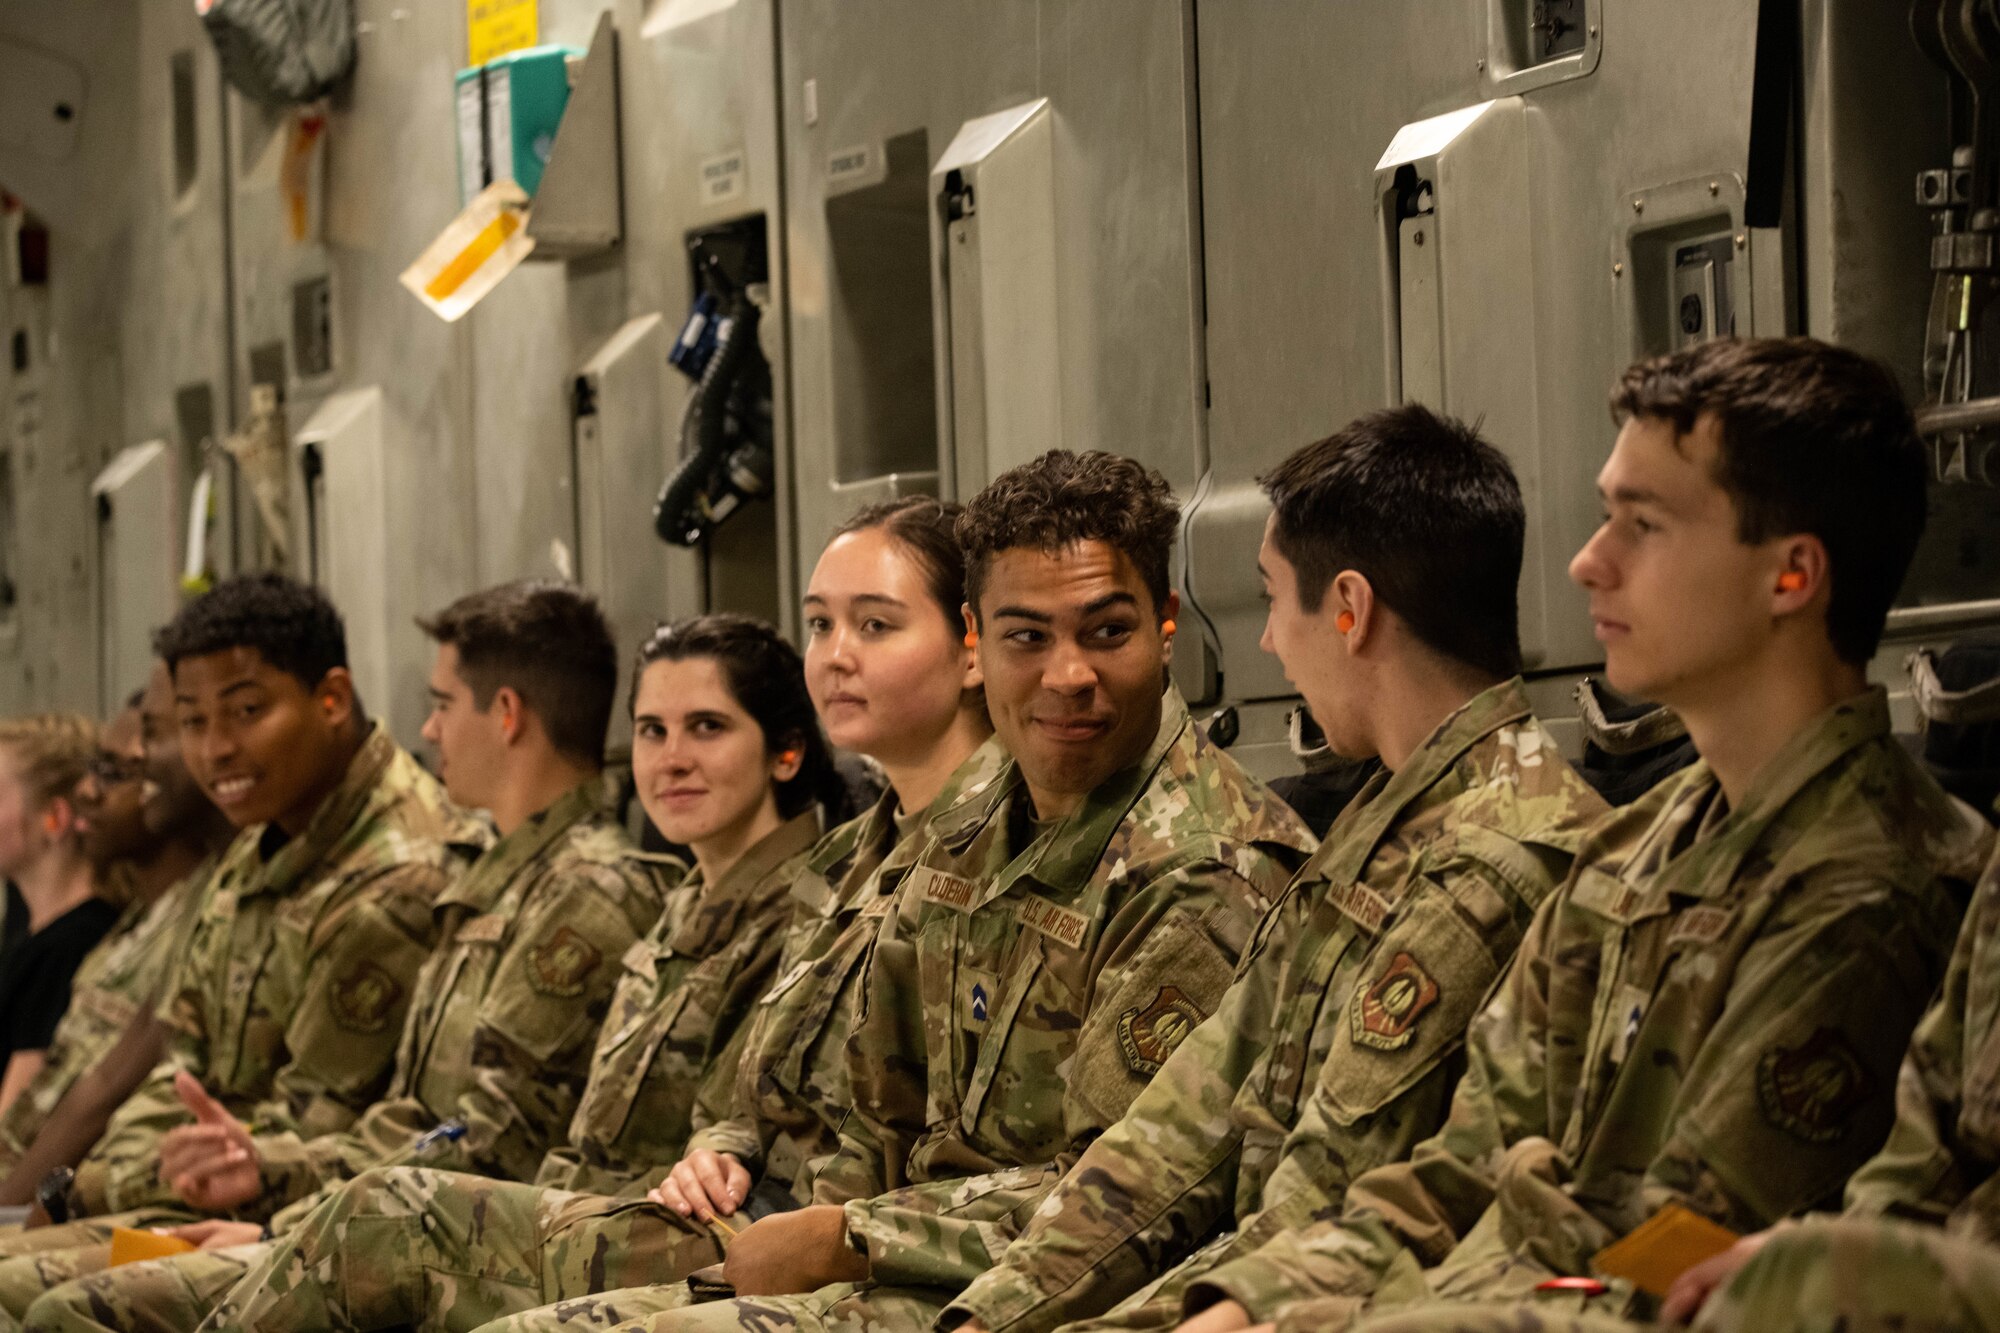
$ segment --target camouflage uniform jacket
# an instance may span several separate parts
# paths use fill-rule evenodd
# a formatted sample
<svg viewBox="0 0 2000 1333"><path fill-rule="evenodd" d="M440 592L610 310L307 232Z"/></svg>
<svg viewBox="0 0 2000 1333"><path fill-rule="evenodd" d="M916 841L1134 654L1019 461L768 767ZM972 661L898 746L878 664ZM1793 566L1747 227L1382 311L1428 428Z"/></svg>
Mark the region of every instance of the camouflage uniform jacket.
<svg viewBox="0 0 2000 1333"><path fill-rule="evenodd" d="M1980 883L1939 996L1918 1027L1900 1073L1897 1091L1897 1118L1885 1148L1850 1181L1847 1198L1849 1214L1864 1216L1892 1214L1937 1223L1991 1245L2000 1244L2000 1081L2000 858L1996 858Z"/></svg>
<svg viewBox="0 0 2000 1333"><path fill-rule="evenodd" d="M1937 982L1992 835L1976 815L1944 794L1890 735L1886 697L1878 689L1839 704L1803 729L1764 768L1732 811L1707 765L1699 762L1593 828L1569 877L1535 917L1514 963L1468 1032L1468 1064L1442 1130L1403 1163L1376 1168L1350 1185L1343 1215L1295 1229L1212 1271L1189 1294L1190 1309L1228 1296L1262 1319L1300 1298L1328 1296L1293 1313L1299 1327L1335 1326L1372 1292L1393 1301L1423 1296L1427 1283L1454 1296L1476 1295L1502 1271L1585 1275L1593 1253L1674 1201L1742 1233L1836 1198L1847 1178L1881 1143L1893 1116L1894 1069Z"/></svg>
<svg viewBox="0 0 2000 1333"><path fill-rule="evenodd" d="M813 851L791 889L796 913L778 968L778 979L759 1001L744 1040L744 1057L734 1082L697 1101L688 1152L703 1148L735 1156L756 1177L787 1187L801 1204L810 1202L814 1170L837 1146L837 1132L853 1099L845 1047L859 1003L859 985L867 946L921 845L924 811L898 820L891 791L867 813L829 833Z"/></svg>
<svg viewBox="0 0 2000 1333"><path fill-rule="evenodd" d="M856 1105L842 1132L841 1148L815 1182L818 1203L845 1202L851 1243L867 1254L879 1283L959 1288L990 1267L1042 1198L1096 1136L1115 1123L1182 1038L1214 1010L1258 921L1315 844L1303 822L1194 727L1177 692L1169 690L1157 735L1141 762L1101 784L1068 817L1033 835L1023 831L1029 798L1018 768L995 742L983 748L960 774L961 792L936 818L872 949L863 1011L849 1046Z"/></svg>
<svg viewBox="0 0 2000 1333"><path fill-rule="evenodd" d="M696 870L667 895L665 909L652 931L629 948L592 1058L589 1077L570 1126L567 1145L549 1152L533 1180L542 1187L639 1198L682 1156L694 1103L704 1084L729 1085L735 1077L748 1015L772 980L794 905L789 891L820 831L816 811L790 819L747 851L713 886Z"/></svg>
<svg viewBox="0 0 2000 1333"><path fill-rule="evenodd" d="M593 1046L627 949L658 920L664 886L681 878L678 861L641 857L606 806L603 782L584 782L498 842L435 902L441 940L417 980L388 1093L345 1131L306 1140L291 1131L261 1135L256 1141L265 1188L257 1206L267 1210L311 1196L319 1189L407 1155L417 1137L454 1117L468 1126L463 1138L427 1151L425 1166L516 1179L528 1178L563 1133L578 1103Z"/></svg>
<svg viewBox="0 0 2000 1333"><path fill-rule="evenodd" d="M953 1307L993 1328L1050 1328L1104 1311L1174 1264L1207 1235L1242 1227L1237 1237L1204 1263L1251 1250L1275 1231L1337 1208L1349 1179L1373 1166L1397 1161L1440 1126L1463 1064L1464 1030L1517 946L1535 910L1563 879L1586 826L1607 810L1536 723L1519 680L1487 690L1449 717L1397 772L1378 774L1340 817L1266 922L1216 1015L1189 1037L1118 1123L1092 1144L995 1269L978 1279Z"/></svg>
<svg viewBox="0 0 2000 1333"><path fill-rule="evenodd" d="M378 726L357 752L340 782L297 836L286 840L272 825L247 828L227 851L193 926L185 958L167 993L162 1015L177 1031L166 1058L113 1117L106 1134L78 1172L77 1190L92 1214L175 1201L156 1173L159 1136L191 1119L172 1087L176 1069L190 1070L253 1133L295 1132L305 1138L343 1130L384 1093L413 982L435 940L431 905L485 842L486 829L449 805L441 786Z"/></svg>
<svg viewBox="0 0 2000 1333"><path fill-rule="evenodd" d="M52 1112L80 1077L110 1051L134 1020L158 1001L185 944L203 893L219 861L212 855L150 903L133 902L107 937L83 961L73 979L70 1003L48 1049L44 1067L0 1117L0 1173L10 1170L39 1134Z"/></svg>

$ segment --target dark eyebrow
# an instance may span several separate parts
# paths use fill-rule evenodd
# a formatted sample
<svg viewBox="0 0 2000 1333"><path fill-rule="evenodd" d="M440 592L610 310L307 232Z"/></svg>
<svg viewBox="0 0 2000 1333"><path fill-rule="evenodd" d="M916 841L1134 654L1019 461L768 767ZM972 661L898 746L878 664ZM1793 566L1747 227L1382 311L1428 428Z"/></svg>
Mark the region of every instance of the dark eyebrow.
<svg viewBox="0 0 2000 1333"><path fill-rule="evenodd" d="M1092 601L1082 608L1082 614L1086 616L1096 614L1115 606L1124 605L1136 608L1138 604L1136 597L1129 592L1117 591L1105 595Z"/></svg>
<svg viewBox="0 0 2000 1333"><path fill-rule="evenodd" d="M883 605L900 609L907 609L907 603L897 598L884 594L858 594L852 600L857 604Z"/></svg>
<svg viewBox="0 0 2000 1333"><path fill-rule="evenodd" d="M219 693L221 697L227 697L245 690L254 690L261 691L262 687L255 680L244 679L235 682L223 688Z"/></svg>
<svg viewBox="0 0 2000 1333"><path fill-rule="evenodd" d="M992 613L995 618L1009 617L1027 620L1033 623L1046 625L1052 623L1053 616L1023 607L1004 605L995 609Z"/></svg>
<svg viewBox="0 0 2000 1333"><path fill-rule="evenodd" d="M1630 504L1651 504L1666 508L1671 508L1667 501L1656 492L1629 486L1613 487L1608 493L1600 486L1598 493L1601 499L1607 502Z"/></svg>

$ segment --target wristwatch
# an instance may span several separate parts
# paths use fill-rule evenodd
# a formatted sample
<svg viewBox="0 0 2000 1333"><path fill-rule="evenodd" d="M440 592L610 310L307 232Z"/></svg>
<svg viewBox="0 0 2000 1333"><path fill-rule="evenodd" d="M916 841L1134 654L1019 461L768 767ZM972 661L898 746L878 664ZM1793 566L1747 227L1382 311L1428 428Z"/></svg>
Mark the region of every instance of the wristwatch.
<svg viewBox="0 0 2000 1333"><path fill-rule="evenodd" d="M36 1201L52 1224L60 1225L69 1222L81 1211L74 1191L75 1171L72 1166L64 1165L53 1169L46 1174L36 1188Z"/></svg>

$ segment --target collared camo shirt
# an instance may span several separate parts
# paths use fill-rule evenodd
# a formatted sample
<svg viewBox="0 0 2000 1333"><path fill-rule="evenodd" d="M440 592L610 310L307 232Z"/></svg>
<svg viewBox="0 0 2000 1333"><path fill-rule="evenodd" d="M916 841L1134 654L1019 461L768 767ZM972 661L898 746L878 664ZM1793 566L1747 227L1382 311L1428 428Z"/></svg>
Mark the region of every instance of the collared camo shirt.
<svg viewBox="0 0 2000 1333"><path fill-rule="evenodd" d="M1453 1299L1524 1294L1550 1275L1587 1275L1592 1254L1674 1201L1741 1233L1838 1198L1847 1177L1881 1145L1893 1115L1895 1072L1914 1025L1942 977L1962 912L1993 839L1981 818L1940 791L1890 735L1886 697L1876 689L1835 706L1798 734L1765 766L1733 810L1705 763L1686 770L1592 829L1565 884L1538 913L1512 967L1468 1033L1468 1066L1442 1130L1403 1163L1377 1168L1352 1183L1340 1214L1279 1234L1259 1250L1215 1268L1190 1290L1190 1308L1227 1296L1287 1329L1341 1327L1363 1309L1444 1295Z"/></svg>
<svg viewBox="0 0 2000 1333"><path fill-rule="evenodd" d="M1584 830L1608 809L1566 762L1533 716L1517 679L1483 692L1446 719L1394 774L1379 774L1346 809L1269 918L1218 1012L1177 1051L1120 1122L1089 1148L994 1270L976 1280L954 1307L993 1328L1051 1328L1105 1311L1178 1263L1211 1234L1238 1232L1174 1274L1177 1285L1289 1226L1336 1208L1354 1175L1402 1157L1440 1126L1463 1065L1464 1030L1518 944L1533 913L1564 878Z"/></svg>
<svg viewBox="0 0 2000 1333"><path fill-rule="evenodd" d="M186 1068L255 1133L293 1132L306 1138L341 1131L384 1094L416 978L435 941L432 904L491 837L485 827L451 806L442 787L378 725L355 754L344 777L297 836L286 840L272 825L247 828L231 845L195 920L184 960L164 999L163 1016L177 1031L167 1058L113 1117L105 1135L78 1172L78 1192L91 1212L120 1211L175 1201L156 1171L159 1138L190 1118L172 1086L175 1071Z"/></svg>
<svg viewBox="0 0 2000 1333"><path fill-rule="evenodd" d="M855 1103L836 1154L815 1182L818 1202L846 1202L849 1227L879 1282L961 1287L993 1263L1010 1232L1098 1134L1116 1122L1180 1042L1217 1006L1256 924L1315 844L1303 822L1195 727L1177 693L1169 690L1156 737L1139 763L1107 780L1066 818L1037 828L1018 766L992 741L960 771L955 801L936 818L872 949L863 1015L850 1046Z"/></svg>

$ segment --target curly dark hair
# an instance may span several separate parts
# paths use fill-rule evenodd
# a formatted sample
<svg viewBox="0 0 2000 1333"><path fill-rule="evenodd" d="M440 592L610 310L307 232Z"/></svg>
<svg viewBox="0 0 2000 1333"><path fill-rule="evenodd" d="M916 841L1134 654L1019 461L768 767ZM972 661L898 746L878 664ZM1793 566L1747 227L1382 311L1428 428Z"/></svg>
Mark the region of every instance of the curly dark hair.
<svg viewBox="0 0 2000 1333"><path fill-rule="evenodd" d="M183 607L169 623L154 633L153 650L173 671L182 660L241 647L255 649L267 664L298 679L308 691L316 688L331 670L349 665L342 618L322 590L273 571L232 576Z"/></svg>
<svg viewBox="0 0 2000 1333"><path fill-rule="evenodd" d="M612 632L595 598L575 585L542 580L522 580L475 592L457 600L436 615L415 622L433 640L457 649L459 674L471 687L476 705L484 711L502 685L514 689L540 719L553 747L564 754L593 764L601 761L605 736L615 700L619 659Z"/></svg>
<svg viewBox="0 0 2000 1333"><path fill-rule="evenodd" d="M767 621L732 613L714 613L658 626L639 649L632 689L635 708L639 681L648 666L658 661L712 660L718 665L731 695L762 730L767 754L774 755L789 747L799 746L803 757L797 775L777 787L778 808L788 819L818 804L825 828L847 820L852 813L846 785L836 768L805 686L802 661L796 650Z"/></svg>
<svg viewBox="0 0 2000 1333"><path fill-rule="evenodd" d="M914 496L876 503L859 510L837 528L828 542L849 534L880 529L910 553L924 572L931 593L949 625L955 629L961 625L961 606L966 596L966 563L956 530L963 507L928 496Z"/></svg>
<svg viewBox="0 0 2000 1333"><path fill-rule="evenodd" d="M1705 414L1718 422L1720 449L1714 478L1733 500L1739 539L1749 545L1792 534L1814 534L1827 548L1832 574L1827 616L1829 638L1840 659L1859 666L1871 659L1926 523L1928 462L1910 408L1890 370L1857 352L1808 338L1779 339L1718 338L1638 363L1626 370L1611 396L1612 417L1621 424L1634 417L1664 421L1684 438Z"/></svg>
<svg viewBox="0 0 2000 1333"><path fill-rule="evenodd" d="M966 564L966 599L978 619L980 595L993 558L1006 550L1028 548L1052 555L1083 541L1102 541L1132 560L1151 596L1155 616L1164 616L1169 587L1169 569L1180 513L1166 478L1135 460L1102 451L1075 452L1057 449L1002 474L966 504L956 528Z"/></svg>

